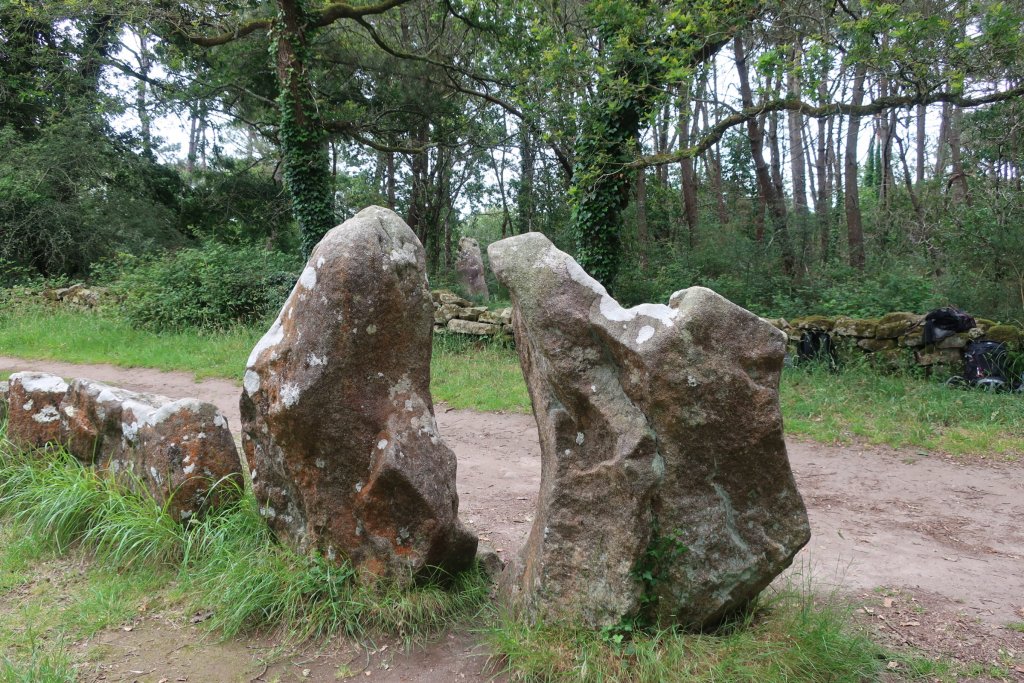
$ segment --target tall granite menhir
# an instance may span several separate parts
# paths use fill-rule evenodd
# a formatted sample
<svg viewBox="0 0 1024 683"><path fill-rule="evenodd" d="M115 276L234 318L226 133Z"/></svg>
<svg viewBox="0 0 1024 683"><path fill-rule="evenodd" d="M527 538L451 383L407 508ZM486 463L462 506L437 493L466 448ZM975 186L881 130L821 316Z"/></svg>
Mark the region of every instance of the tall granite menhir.
<svg viewBox="0 0 1024 683"><path fill-rule="evenodd" d="M300 552L320 551L330 559L348 558L362 573L404 581L433 567L455 572L472 564L478 540L459 522L455 456L438 435L429 387L433 308L427 283L423 248L413 232L393 211L371 206L329 232L315 249L275 323L253 350L244 376L242 400L243 446L261 512L277 535Z"/></svg>
<svg viewBox="0 0 1024 683"><path fill-rule="evenodd" d="M625 310L568 255L539 233L527 233L491 244L488 256L498 278L511 291L516 342L541 438L542 480L536 516L526 545L501 578L503 598L526 612L602 626L637 617L656 623L699 627L714 624L749 601L786 567L811 535L805 508L792 476L783 439L777 387L786 343L784 333L706 288L695 287L674 293L667 305L645 304Z"/></svg>

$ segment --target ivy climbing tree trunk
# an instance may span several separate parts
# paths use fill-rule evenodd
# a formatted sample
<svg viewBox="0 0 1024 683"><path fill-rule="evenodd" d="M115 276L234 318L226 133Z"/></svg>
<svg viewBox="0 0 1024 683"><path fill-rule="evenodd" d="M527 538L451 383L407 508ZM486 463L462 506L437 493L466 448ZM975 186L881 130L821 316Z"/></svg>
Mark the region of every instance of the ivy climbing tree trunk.
<svg viewBox="0 0 1024 683"><path fill-rule="evenodd" d="M292 199L293 211L300 228L303 257L307 257L315 246L334 223L333 203L326 131L316 112L307 66L309 33L314 29L305 5L307 0L277 0L278 18L274 28L277 54L277 73L279 84L280 134L284 163L285 179Z"/></svg>

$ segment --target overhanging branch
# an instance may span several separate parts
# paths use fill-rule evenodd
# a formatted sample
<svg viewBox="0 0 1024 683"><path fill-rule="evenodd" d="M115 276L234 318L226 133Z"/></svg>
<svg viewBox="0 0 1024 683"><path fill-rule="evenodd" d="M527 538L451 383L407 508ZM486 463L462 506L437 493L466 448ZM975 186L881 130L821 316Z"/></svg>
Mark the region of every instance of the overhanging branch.
<svg viewBox="0 0 1024 683"><path fill-rule="evenodd" d="M938 103L947 103L963 108L972 108L1004 101L1024 96L1024 84L1007 90L976 97L967 97L960 93L944 92L922 93L911 95L897 95L882 97L863 105L836 103L817 105L793 99L774 100L740 110L721 120L706 133L696 145L670 153L644 156L624 166L628 168L643 168L673 163L698 156L720 141L728 130L766 113L782 111L794 111L810 118L825 118L837 115L865 116L897 108Z"/></svg>

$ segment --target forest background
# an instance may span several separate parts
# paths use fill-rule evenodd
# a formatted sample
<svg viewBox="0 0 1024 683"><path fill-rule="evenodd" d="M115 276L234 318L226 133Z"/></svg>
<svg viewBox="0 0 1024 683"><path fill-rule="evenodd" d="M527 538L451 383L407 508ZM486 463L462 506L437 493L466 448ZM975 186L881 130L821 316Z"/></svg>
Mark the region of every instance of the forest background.
<svg viewBox="0 0 1024 683"><path fill-rule="evenodd" d="M765 317L821 314L878 315L891 310L924 311L947 302L1004 322L1024 321L1024 103L1024 3L963 0L799 0L795 2L591 0L377 0L365 3L239 0L7 0L0 4L0 286L89 278L125 292L130 319L142 327L219 326L259 321L278 309L310 249L326 231L370 203L391 207L403 215L425 246L434 286L450 283L460 235L491 241L530 230L543 231L628 304L664 300L676 289L703 284Z"/></svg>

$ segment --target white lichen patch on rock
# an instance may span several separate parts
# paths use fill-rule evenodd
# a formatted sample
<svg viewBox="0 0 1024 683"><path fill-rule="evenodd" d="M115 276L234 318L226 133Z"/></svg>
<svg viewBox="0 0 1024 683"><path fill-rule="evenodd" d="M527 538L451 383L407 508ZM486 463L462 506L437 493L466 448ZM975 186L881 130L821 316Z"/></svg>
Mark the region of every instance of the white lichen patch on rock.
<svg viewBox="0 0 1024 683"><path fill-rule="evenodd" d="M56 407L52 406L46 406L32 416L33 420L40 423L48 423L57 421L61 418Z"/></svg>
<svg viewBox="0 0 1024 683"><path fill-rule="evenodd" d="M310 266L306 266L302 272L298 280L298 284L307 290L311 290L315 288L317 283L317 273L316 269Z"/></svg>

